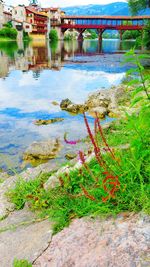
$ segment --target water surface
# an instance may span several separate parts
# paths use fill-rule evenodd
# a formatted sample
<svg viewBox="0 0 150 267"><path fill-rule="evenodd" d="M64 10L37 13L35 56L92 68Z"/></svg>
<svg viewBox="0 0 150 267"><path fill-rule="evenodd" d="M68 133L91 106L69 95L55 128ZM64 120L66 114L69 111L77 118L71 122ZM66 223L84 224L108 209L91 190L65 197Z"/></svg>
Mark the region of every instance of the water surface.
<svg viewBox="0 0 150 267"><path fill-rule="evenodd" d="M118 40L104 40L101 48L97 41L90 41L86 40L83 44L75 42L61 42L51 45L44 43L17 44L14 42L4 43L0 43L0 168L15 168L18 170L25 166L22 163L22 155L26 148L34 141L44 140L57 137L61 139L64 147L59 156L59 161L63 161L65 153L73 149L63 143L63 136L66 131L69 133L70 138L74 139L84 137L86 134L82 115L73 116L53 105L52 101L60 102L63 99L68 98L76 103L81 103L87 98L88 94L102 88L109 88L113 85L119 84L123 78L128 67L120 64L122 60L123 53L135 45L132 41L123 43ZM62 117L65 121L45 126L36 126L32 123L37 119L47 119L56 117ZM90 122L92 125L93 119L89 117Z"/></svg>

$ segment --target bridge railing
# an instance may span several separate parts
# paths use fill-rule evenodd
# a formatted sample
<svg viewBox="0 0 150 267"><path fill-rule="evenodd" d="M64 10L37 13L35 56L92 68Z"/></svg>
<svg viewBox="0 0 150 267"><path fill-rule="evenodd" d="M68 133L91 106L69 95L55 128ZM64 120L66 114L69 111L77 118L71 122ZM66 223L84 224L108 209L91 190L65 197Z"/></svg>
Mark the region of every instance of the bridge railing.
<svg viewBox="0 0 150 267"><path fill-rule="evenodd" d="M142 27L146 25L149 20L150 22L150 16L132 17L101 17L95 16L97 17L83 16L78 17L76 16L70 16L62 18L62 25L67 25L71 28L72 24L73 25L93 26L91 25L96 26L137 26Z"/></svg>

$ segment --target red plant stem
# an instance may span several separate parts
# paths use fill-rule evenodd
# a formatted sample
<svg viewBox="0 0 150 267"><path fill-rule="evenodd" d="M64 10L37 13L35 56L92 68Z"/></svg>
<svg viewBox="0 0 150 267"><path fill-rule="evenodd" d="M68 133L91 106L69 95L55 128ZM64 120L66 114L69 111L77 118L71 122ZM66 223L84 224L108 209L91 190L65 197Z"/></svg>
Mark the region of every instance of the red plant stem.
<svg viewBox="0 0 150 267"><path fill-rule="evenodd" d="M116 161L116 160L115 156L113 152L109 146L103 133L102 127L101 127L99 119L97 115L97 111L96 113L96 123L97 123L100 134L105 145L108 149L108 150L111 154L113 159Z"/></svg>
<svg viewBox="0 0 150 267"><path fill-rule="evenodd" d="M87 118L85 114L86 113L83 113L84 117L85 124L90 138L92 143L94 147L94 150L97 152L95 153L100 152L100 150L96 143L90 128Z"/></svg>
<svg viewBox="0 0 150 267"><path fill-rule="evenodd" d="M79 155L81 162L85 168L89 173L95 182L98 182L98 178L95 177L93 173L89 167L86 163L84 156L84 153L81 151L79 151Z"/></svg>
<svg viewBox="0 0 150 267"><path fill-rule="evenodd" d="M100 149L96 143L93 135L90 128L87 118L85 114L86 113L82 113L84 114L84 119L87 130L91 141L94 147L94 150L96 158L100 166L105 168L104 165L105 167L105 162L102 157L102 155L100 151Z"/></svg>
<svg viewBox="0 0 150 267"><path fill-rule="evenodd" d="M88 192L82 184L80 184L80 186L83 192L86 197L87 198L88 198L93 201L96 201L95 197L89 194Z"/></svg>

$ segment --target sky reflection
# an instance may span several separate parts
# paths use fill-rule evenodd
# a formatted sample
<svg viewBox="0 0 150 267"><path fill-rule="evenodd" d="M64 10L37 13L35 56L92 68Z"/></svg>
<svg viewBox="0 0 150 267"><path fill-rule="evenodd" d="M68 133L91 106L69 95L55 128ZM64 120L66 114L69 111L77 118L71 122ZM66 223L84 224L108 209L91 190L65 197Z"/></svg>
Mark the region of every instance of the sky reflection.
<svg viewBox="0 0 150 267"><path fill-rule="evenodd" d="M34 141L58 137L63 141L64 132L69 131L69 137L73 139L84 137L86 133L82 115L76 116L72 116L65 112L60 110L59 106L52 105L51 101L56 101L60 102L63 99L68 98L76 103L81 103L87 98L88 94L102 88L109 88L110 86L119 84L124 76L126 67L120 68L121 55L116 56L114 61L112 54L99 55L97 54L90 56L86 52L87 47L89 54L90 45L88 41L88 44L85 43L84 53L79 53L77 45L73 46L77 50L73 51L69 46L63 47L59 43L54 54L50 54L50 47L31 44L22 52L15 51L11 52L11 58L6 52L6 50L0 50L0 105L0 167L6 168L6 164L14 168L20 168L22 161L22 152ZM42 119L55 118L56 117L63 117L65 121L50 125L37 127L33 123L35 119ZM63 157L66 152L72 148L66 146L62 151L59 157ZM115 63L119 69L114 68ZM91 117L90 121L91 125L93 121ZM92 43L92 54L93 52L93 41ZM112 46L110 41L110 48Z"/></svg>

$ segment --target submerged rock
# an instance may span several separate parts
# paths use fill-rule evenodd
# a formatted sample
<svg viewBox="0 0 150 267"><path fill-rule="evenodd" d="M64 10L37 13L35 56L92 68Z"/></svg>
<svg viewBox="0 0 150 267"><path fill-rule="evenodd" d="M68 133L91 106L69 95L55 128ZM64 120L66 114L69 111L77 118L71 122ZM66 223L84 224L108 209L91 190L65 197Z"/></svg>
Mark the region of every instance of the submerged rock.
<svg viewBox="0 0 150 267"><path fill-rule="evenodd" d="M59 103L56 101L52 101L51 104L55 106L59 106Z"/></svg>
<svg viewBox="0 0 150 267"><path fill-rule="evenodd" d="M58 122L60 122L64 120L63 118L52 118L54 119L43 120L45 119L40 119L35 121L34 124L40 126L41 125L45 125L52 124Z"/></svg>
<svg viewBox="0 0 150 267"><path fill-rule="evenodd" d="M38 142L34 142L25 152L23 156L23 159L29 161L27 160L38 159L52 159L56 157L61 148L61 145L58 139L54 139L56 140L51 140Z"/></svg>
<svg viewBox="0 0 150 267"><path fill-rule="evenodd" d="M65 155L65 157L67 160L71 160L76 158L78 156L74 153L69 153Z"/></svg>

